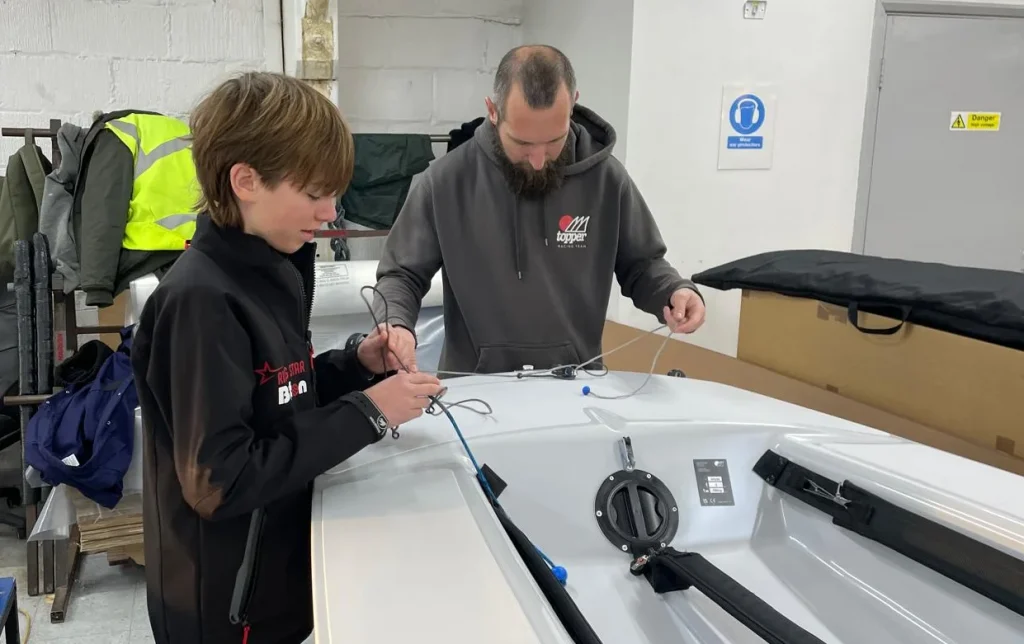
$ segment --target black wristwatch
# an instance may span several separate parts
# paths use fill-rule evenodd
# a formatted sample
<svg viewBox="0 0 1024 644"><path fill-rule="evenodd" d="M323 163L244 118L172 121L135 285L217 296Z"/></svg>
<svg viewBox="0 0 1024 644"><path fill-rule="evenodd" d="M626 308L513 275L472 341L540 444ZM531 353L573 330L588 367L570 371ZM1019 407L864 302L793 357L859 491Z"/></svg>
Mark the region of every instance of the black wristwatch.
<svg viewBox="0 0 1024 644"><path fill-rule="evenodd" d="M388 420L384 414L371 399L364 392L356 391L343 395L342 399L351 403L357 407L367 418L373 426L376 436L373 442L377 442L383 438L388 432L391 426Z"/></svg>
<svg viewBox="0 0 1024 644"><path fill-rule="evenodd" d="M369 336L365 333L353 333L347 340L345 344L344 351L348 352L355 360L360 344ZM373 381L378 375L369 370L356 359L355 361L358 366L358 369L366 381Z"/></svg>
<svg viewBox="0 0 1024 644"><path fill-rule="evenodd" d="M349 350L353 350L357 349L360 343L366 338L368 334L364 333L353 333L347 340L345 345L345 349Z"/></svg>

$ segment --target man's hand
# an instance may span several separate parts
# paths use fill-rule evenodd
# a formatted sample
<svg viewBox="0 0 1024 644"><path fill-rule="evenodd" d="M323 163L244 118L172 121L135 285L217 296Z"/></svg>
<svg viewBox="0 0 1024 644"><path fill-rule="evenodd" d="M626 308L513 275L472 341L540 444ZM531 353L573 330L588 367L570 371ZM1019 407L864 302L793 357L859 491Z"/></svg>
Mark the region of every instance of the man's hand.
<svg viewBox="0 0 1024 644"><path fill-rule="evenodd" d="M411 372L416 372L415 340L411 333L406 329L388 324L381 324L370 333L359 345L356 356L366 369L376 374L380 374L386 371L398 371L405 367Z"/></svg>
<svg viewBox="0 0 1024 644"><path fill-rule="evenodd" d="M679 333L690 334L697 330L704 322L706 313L705 306L697 292L689 288L683 288L674 292L670 299L671 306L664 308L663 314L667 325L672 333Z"/></svg>

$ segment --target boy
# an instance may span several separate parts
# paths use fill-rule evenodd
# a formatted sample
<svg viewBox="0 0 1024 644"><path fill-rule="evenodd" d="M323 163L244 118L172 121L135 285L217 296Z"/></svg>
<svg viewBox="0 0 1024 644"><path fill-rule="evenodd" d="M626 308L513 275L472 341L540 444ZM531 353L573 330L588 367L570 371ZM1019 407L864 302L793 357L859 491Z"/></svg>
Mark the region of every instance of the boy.
<svg viewBox="0 0 1024 644"><path fill-rule="evenodd" d="M314 286L314 231L335 217L334 198L346 189L355 165L352 136L339 111L329 100L299 80L271 73L248 73L223 83L201 102L191 116L192 152L201 193L195 237L145 304L134 340L133 365L146 433L144 453L147 598L151 624L157 644L299 644L311 633L310 519L312 479L383 437L389 428L418 417L441 388L435 376L404 372L385 378L380 375L400 368L388 349L390 327L377 328L356 347L313 357L309 324ZM254 588L245 607L249 623L235 626L229 622L230 603L253 511L264 511L253 572Z"/></svg>

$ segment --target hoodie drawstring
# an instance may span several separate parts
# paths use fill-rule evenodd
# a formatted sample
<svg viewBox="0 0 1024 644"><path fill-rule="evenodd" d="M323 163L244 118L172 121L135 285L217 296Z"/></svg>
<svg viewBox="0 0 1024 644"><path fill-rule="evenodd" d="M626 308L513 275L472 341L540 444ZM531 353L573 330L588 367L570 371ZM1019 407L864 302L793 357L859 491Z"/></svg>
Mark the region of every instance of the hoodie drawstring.
<svg viewBox="0 0 1024 644"><path fill-rule="evenodd" d="M515 267L517 274L517 278L522 281L521 262L520 232L518 218L519 220L519 201L518 197L514 196L513 220L514 238Z"/></svg>

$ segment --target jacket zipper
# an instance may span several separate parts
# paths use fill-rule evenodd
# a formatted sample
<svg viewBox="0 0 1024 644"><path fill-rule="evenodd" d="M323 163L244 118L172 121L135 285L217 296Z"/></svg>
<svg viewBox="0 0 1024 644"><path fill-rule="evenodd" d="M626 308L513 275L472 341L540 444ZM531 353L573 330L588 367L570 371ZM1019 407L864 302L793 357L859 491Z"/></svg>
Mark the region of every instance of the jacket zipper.
<svg viewBox="0 0 1024 644"><path fill-rule="evenodd" d="M301 300L300 303L300 328L304 330L307 353L309 354L310 366L310 372L311 386L315 397L316 394L316 378L314 364L314 350L311 339L310 322L311 318L313 298L315 294L315 278L314 281L313 292L307 297L304 281L302 276L298 269L289 261L288 263L294 276L296 277L299 287Z"/></svg>
<svg viewBox="0 0 1024 644"><path fill-rule="evenodd" d="M311 314L311 302L307 307L307 299L304 282L301 273L289 260L288 264L297 281L299 287L301 300L299 305L300 327L306 331L309 329L309 317Z"/></svg>

